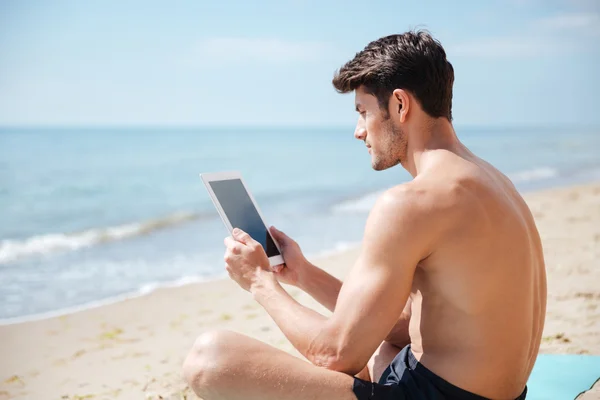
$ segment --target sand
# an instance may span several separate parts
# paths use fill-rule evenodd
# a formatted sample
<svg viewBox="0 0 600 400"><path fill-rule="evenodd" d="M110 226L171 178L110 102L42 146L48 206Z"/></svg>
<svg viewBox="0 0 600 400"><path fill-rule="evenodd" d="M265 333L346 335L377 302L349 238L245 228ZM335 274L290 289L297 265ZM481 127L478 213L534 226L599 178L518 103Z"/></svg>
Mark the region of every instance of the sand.
<svg viewBox="0 0 600 400"><path fill-rule="evenodd" d="M251 296L229 280L219 280L174 288L160 289L148 295L63 316L0 327L0 399L196 399L180 377L182 361L199 333L214 329L231 329L256 338L294 354L299 355L260 306L252 300ZM541 348L541 353L600 354L600 183L531 193L525 196L535 217L543 242L548 274L548 302L546 323ZM353 263L359 250L355 248L334 255L311 261L342 279ZM291 294L302 303L327 314L323 308L298 289L287 287ZM585 394L586 399L597 398L599 392Z"/></svg>

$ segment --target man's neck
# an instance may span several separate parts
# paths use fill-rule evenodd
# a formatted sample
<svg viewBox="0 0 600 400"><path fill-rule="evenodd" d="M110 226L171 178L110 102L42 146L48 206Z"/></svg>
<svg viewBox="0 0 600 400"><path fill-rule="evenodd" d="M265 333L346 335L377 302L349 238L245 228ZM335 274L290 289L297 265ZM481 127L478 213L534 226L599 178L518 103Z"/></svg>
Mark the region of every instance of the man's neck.
<svg viewBox="0 0 600 400"><path fill-rule="evenodd" d="M423 164L424 155L429 151L443 149L454 151L460 144L451 123L444 118L425 120L415 124L408 132L408 139L407 158L401 165L415 178L422 171L424 163Z"/></svg>

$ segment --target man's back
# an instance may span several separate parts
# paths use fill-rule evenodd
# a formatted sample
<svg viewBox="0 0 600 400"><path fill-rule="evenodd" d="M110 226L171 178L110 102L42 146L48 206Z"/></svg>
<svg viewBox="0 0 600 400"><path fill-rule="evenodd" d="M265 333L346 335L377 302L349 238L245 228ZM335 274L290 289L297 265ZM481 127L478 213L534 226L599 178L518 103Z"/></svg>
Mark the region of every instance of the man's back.
<svg viewBox="0 0 600 400"><path fill-rule="evenodd" d="M428 154L418 177L409 184L409 190L418 190L441 218L447 218L450 226L431 255L420 262L416 270L410 297L411 309L410 333L413 352L423 365L446 380L466 390L493 398L515 398L522 392L537 356L544 322L546 295L546 278L540 238L529 209L510 181L490 165L479 159L465 149L461 149L458 155L442 149Z"/></svg>

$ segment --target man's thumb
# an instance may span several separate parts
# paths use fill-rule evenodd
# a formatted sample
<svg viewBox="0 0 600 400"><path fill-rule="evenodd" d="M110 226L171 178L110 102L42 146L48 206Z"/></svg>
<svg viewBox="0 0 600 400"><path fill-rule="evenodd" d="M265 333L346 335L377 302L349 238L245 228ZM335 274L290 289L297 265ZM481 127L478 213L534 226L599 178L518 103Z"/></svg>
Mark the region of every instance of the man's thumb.
<svg viewBox="0 0 600 400"><path fill-rule="evenodd" d="M286 234L281 231L280 231L273 226L271 226L270 229L271 234L275 237L274 238L279 244L284 245L289 239Z"/></svg>

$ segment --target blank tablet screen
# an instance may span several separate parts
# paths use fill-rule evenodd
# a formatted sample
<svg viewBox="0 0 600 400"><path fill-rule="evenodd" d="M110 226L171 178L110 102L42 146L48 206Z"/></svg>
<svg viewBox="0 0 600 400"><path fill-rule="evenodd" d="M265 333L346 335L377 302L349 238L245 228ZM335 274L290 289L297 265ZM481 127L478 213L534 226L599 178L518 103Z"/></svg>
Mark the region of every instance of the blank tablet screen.
<svg viewBox="0 0 600 400"><path fill-rule="evenodd" d="M213 191L233 228L237 228L241 229L262 245L268 257L281 255L274 243L272 238L250 198L243 184L240 179L230 179L232 180L210 181L209 183Z"/></svg>

